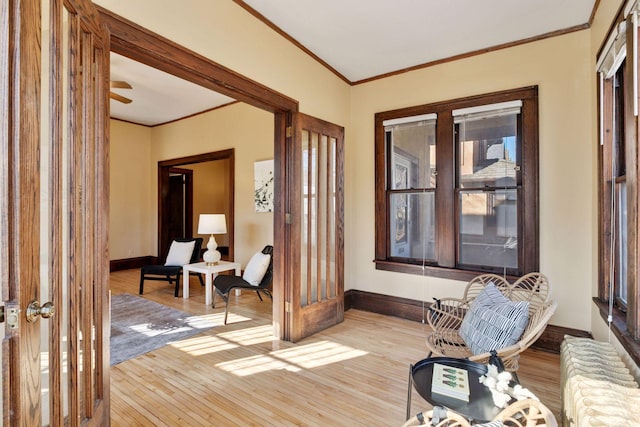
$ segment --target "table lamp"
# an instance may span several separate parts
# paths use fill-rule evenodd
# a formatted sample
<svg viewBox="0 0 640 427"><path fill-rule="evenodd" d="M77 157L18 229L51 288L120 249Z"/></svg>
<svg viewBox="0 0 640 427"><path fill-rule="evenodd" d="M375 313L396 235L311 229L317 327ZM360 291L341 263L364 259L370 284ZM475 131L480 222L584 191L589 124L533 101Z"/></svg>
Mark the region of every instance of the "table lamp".
<svg viewBox="0 0 640 427"><path fill-rule="evenodd" d="M214 236L214 234L224 234L227 232L225 214L200 214L199 219L198 234L211 234L207 246L207 250L203 255L203 259L207 266L217 265L221 258L220 252L216 250L218 245Z"/></svg>

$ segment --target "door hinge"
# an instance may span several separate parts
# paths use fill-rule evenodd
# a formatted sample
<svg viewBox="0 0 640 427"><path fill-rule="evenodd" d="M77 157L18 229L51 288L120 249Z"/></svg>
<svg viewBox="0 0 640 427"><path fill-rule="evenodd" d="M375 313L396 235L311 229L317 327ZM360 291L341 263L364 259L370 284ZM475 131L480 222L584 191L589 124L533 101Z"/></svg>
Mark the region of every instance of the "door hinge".
<svg viewBox="0 0 640 427"><path fill-rule="evenodd" d="M5 308L5 306L0 306L0 324L6 321L10 329L14 330L18 328L19 318L20 309L16 307L9 307Z"/></svg>
<svg viewBox="0 0 640 427"><path fill-rule="evenodd" d="M291 306L290 302L286 301L285 302L285 311L286 313L290 313L291 311Z"/></svg>
<svg viewBox="0 0 640 427"><path fill-rule="evenodd" d="M292 224L292 215L290 213L286 213L285 216L285 224L289 225Z"/></svg>
<svg viewBox="0 0 640 427"><path fill-rule="evenodd" d="M292 136L292 128L291 126L287 126L286 129L286 136L287 138L291 138Z"/></svg>

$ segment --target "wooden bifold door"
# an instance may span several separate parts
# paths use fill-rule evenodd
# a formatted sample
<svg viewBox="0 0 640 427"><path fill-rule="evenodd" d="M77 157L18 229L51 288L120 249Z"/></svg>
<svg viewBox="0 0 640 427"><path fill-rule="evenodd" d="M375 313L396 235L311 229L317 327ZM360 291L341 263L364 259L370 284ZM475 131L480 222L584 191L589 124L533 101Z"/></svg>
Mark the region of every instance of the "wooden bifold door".
<svg viewBox="0 0 640 427"><path fill-rule="evenodd" d="M0 4L0 159L0 290L4 312L2 334L2 376L3 426L109 425L109 323L107 226L108 222L108 148L109 38L89 0L4 0Z"/></svg>
<svg viewBox="0 0 640 427"><path fill-rule="evenodd" d="M287 234L285 254L285 276L287 282L285 286L285 338L294 342L343 321L344 317L343 234L344 187L343 183L344 129L334 124L296 112L292 118L292 131L286 155L287 159L286 177L287 181L286 203L287 207Z"/></svg>

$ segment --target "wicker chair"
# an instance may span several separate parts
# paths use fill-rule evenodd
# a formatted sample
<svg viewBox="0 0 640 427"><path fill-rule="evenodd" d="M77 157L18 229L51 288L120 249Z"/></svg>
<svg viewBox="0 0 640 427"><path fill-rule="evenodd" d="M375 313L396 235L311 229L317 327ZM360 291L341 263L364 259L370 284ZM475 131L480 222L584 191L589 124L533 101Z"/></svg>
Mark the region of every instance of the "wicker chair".
<svg viewBox="0 0 640 427"><path fill-rule="evenodd" d="M484 288L487 284L492 283L509 299L513 301L529 301L529 319L523 334L518 342L505 348L496 349L498 356L502 359L505 369L512 372L517 371L519 355L539 338L556 309L557 303L549 300L549 283L545 276L539 273L531 273L522 277L512 284L496 274L485 274L478 276L469 282L461 299L451 298L437 300L431 306L428 321L433 330L427 337L426 343L431 355L461 358L466 358L473 361L486 364L491 356L490 352L474 355L459 335L459 331L462 321L472 302Z"/></svg>
<svg viewBox="0 0 640 427"><path fill-rule="evenodd" d="M550 409L540 402L532 399L524 399L526 400L517 401L511 404L497 415L495 419L502 421L504 426L515 427L558 427L556 419Z"/></svg>
<svg viewBox="0 0 640 427"><path fill-rule="evenodd" d="M550 409L540 402L531 398L511 403L508 407L504 409L495 417L493 421L501 421L504 427L558 427L556 419ZM434 410L430 410L419 413L405 422L402 427L425 425L440 427L470 427L482 424L470 424L468 420L459 414L453 411L447 411L444 418L440 417L436 424L432 424Z"/></svg>

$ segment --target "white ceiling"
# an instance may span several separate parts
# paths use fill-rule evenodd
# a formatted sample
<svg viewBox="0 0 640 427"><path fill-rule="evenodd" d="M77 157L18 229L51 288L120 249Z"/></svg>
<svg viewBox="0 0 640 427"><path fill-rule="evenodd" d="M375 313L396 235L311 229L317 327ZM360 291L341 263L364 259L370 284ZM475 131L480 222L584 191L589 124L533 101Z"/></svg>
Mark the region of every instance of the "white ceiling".
<svg viewBox="0 0 640 427"><path fill-rule="evenodd" d="M349 81L355 82L419 65L579 26L588 23L596 0L346 0L244 0L245 3L257 11L328 64ZM133 86L132 90L121 89L115 91L135 101L127 105L111 100L112 117L148 125L163 123L231 102L231 99L112 53L111 80L125 80ZM194 13L198 13L197 6L192 8Z"/></svg>
<svg viewBox="0 0 640 427"><path fill-rule="evenodd" d="M185 117L235 101L233 99L143 64L139 63L121 55L111 52L110 59L111 81L127 81L133 89L110 89L114 92L134 101L126 104L114 100L110 100L111 117L143 125L152 126Z"/></svg>
<svg viewBox="0 0 640 427"><path fill-rule="evenodd" d="M338 71L350 81L354 82L406 68L478 50L588 23L595 0L373 0L243 0L249 5Z"/></svg>

